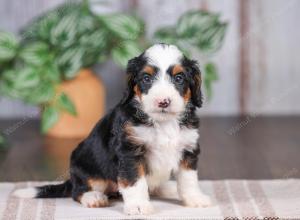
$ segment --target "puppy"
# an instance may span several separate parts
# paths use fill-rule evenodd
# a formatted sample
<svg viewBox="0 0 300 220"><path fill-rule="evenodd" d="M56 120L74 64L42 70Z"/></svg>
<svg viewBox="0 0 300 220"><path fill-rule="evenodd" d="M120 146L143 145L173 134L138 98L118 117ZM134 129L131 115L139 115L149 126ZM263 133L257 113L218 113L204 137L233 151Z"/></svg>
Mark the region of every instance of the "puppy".
<svg viewBox="0 0 300 220"><path fill-rule="evenodd" d="M195 113L196 107L201 107L202 103L201 94L201 77L197 62L186 58L176 46L163 44L156 44L128 62L127 72L128 76L128 87L122 99L116 107L96 124L90 135L72 152L70 166L70 179L61 184L16 190L13 194L18 197L35 198L48 198L71 197L86 207L101 207L109 205L108 196L119 192L122 196L124 201L124 212L130 215L143 214L149 214L154 211L149 199L149 195L173 197L177 194L184 205L192 207L205 207L210 205L210 198L203 194L199 188L197 176L197 158L200 151L199 146L199 136L198 132L199 120ZM173 174L177 179L177 190L170 187L167 182Z"/></svg>

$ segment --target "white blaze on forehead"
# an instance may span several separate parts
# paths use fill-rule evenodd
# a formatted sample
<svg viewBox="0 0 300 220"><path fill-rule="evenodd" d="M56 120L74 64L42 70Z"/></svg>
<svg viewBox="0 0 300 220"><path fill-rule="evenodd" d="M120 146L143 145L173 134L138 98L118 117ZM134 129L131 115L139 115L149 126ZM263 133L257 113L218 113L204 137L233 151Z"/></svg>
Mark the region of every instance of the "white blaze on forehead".
<svg viewBox="0 0 300 220"><path fill-rule="evenodd" d="M147 57L149 65L153 65L159 68L158 74L155 76L155 80L151 86L147 94L142 94L142 103L143 109L150 117L156 121L164 121L179 117L180 113L184 111L184 106L185 106L183 98L175 87L174 83L171 81L171 77L167 73L168 68L173 65L180 63L183 56L182 52L174 45L156 44L145 51L145 56ZM167 111L172 114L161 114L161 108L157 104L158 100L168 99L172 102L167 109Z"/></svg>
<svg viewBox="0 0 300 220"><path fill-rule="evenodd" d="M149 64L157 66L161 71L162 72L166 72L167 70L170 66L180 62L180 61L183 56L182 52L175 46L174 45L160 44L156 44L146 50L144 55L148 58Z"/></svg>

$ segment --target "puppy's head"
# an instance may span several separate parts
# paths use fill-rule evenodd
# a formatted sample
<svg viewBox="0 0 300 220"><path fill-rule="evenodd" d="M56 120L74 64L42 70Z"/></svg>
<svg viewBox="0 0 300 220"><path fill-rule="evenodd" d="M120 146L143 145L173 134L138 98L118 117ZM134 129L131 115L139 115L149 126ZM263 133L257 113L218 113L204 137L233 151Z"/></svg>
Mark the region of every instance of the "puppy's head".
<svg viewBox="0 0 300 220"><path fill-rule="evenodd" d="M150 116L153 120L160 121L169 120L173 118L177 118L185 111L187 104L191 104L197 107L201 107L202 104L200 86L201 86L201 77L197 62L192 60L187 59L177 47L173 45L157 44L148 49L141 55L130 60L127 67L128 79L128 88L127 95L124 97L125 101L134 97L141 104L142 110Z"/></svg>

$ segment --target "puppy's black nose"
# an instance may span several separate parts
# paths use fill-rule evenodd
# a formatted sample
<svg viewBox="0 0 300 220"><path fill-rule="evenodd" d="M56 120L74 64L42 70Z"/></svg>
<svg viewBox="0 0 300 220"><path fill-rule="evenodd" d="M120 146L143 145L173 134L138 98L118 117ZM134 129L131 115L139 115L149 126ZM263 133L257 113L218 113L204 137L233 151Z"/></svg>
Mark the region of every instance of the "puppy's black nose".
<svg viewBox="0 0 300 220"><path fill-rule="evenodd" d="M169 98L167 99L163 99L163 100L158 102L158 106L161 108L166 108L170 105L171 101Z"/></svg>

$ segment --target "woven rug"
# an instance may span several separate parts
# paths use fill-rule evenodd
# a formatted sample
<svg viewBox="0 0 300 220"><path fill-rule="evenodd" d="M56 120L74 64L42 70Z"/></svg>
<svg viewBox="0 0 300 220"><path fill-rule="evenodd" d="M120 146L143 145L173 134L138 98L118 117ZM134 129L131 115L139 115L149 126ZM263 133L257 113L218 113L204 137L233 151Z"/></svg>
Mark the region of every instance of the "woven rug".
<svg viewBox="0 0 300 220"><path fill-rule="evenodd" d="M208 208L189 208L181 206L179 202L175 200L166 200L152 199L156 211L154 215L144 216L127 216L122 213L122 201L117 200L112 202L110 207L102 208L84 208L79 203L75 202L69 198L63 199L20 199L10 196L13 189L29 186L45 184L45 183L28 182L16 183L0 183L0 219L7 220L23 219L27 220L40 219L46 220L55 219L77 219L81 220L86 219L149 219L170 219L174 220L178 219L183 220L187 219L191 220L196 219L290 219L300 219L300 179L287 179L283 180L264 180L260 181L238 180L210 181L200 181L199 184L203 191L212 197L214 205Z"/></svg>

